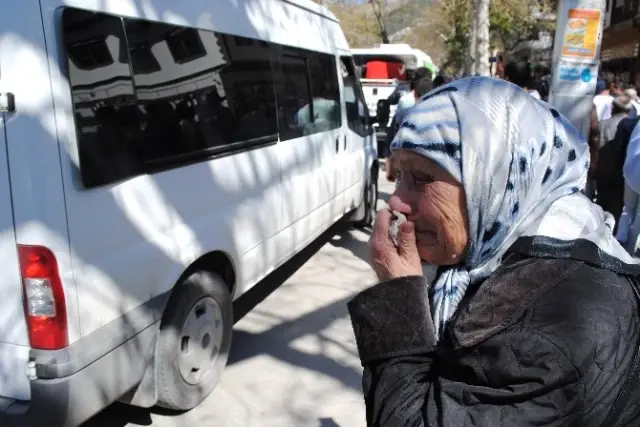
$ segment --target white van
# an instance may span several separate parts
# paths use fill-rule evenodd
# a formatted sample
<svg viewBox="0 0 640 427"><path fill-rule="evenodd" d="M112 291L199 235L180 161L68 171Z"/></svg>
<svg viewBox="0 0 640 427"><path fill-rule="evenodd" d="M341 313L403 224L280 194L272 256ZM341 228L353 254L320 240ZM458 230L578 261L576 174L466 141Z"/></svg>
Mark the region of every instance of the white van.
<svg viewBox="0 0 640 427"><path fill-rule="evenodd" d="M232 302L343 217L370 224L377 196L377 160L374 134L348 44L334 15L309 0L191 0L183 3L172 0L24 0L3 2L0 24L0 107L3 111L0 134L0 255L2 262L0 286L0 426L76 426L116 400L147 408L155 404L178 410L192 409L213 390L225 365L232 335Z"/></svg>

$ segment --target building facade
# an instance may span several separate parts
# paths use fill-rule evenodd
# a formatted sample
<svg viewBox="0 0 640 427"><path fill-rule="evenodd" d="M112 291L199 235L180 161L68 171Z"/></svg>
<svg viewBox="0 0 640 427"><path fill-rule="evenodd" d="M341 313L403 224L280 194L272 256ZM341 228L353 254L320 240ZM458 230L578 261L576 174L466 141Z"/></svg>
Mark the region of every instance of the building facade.
<svg viewBox="0 0 640 427"><path fill-rule="evenodd" d="M603 36L601 48L601 70L614 72L619 78L628 83L632 83L640 88L640 64L637 57L640 52L640 9L638 0L607 0L607 13L605 18Z"/></svg>

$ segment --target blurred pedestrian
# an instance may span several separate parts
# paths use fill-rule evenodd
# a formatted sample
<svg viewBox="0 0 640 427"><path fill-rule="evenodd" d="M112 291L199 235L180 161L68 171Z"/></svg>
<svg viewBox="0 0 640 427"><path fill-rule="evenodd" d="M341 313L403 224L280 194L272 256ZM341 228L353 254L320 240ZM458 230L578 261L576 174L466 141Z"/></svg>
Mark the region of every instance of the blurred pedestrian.
<svg viewBox="0 0 640 427"><path fill-rule="evenodd" d="M541 65L536 65L534 72L534 87L538 92L542 100L547 101L549 96L551 79L550 78L551 71L547 66Z"/></svg>
<svg viewBox="0 0 640 427"><path fill-rule="evenodd" d="M630 117L634 117L637 116L640 111L640 104L638 101L638 95L636 90L634 86L630 84L630 87L626 88L624 92L625 94L626 95L630 97L632 105L632 108L630 112Z"/></svg>
<svg viewBox="0 0 640 427"><path fill-rule="evenodd" d="M537 99L541 99L539 92L535 89L529 65L526 61L522 60L512 61L507 63L504 69L504 79L519 86L533 97Z"/></svg>
<svg viewBox="0 0 640 427"><path fill-rule="evenodd" d="M591 163L596 165L595 181L597 194L597 202L603 209L612 214L616 222L614 228L614 234L619 224L619 220L624 204L624 188L623 165L633 125L629 124L629 111L631 107L631 102L629 96L621 95L616 97L612 103L612 116L600 123L600 138L598 151Z"/></svg>
<svg viewBox="0 0 640 427"><path fill-rule="evenodd" d="M446 85L452 81L452 79L444 74L440 73L435 78L433 82L433 87L434 89L440 86Z"/></svg>
<svg viewBox="0 0 640 427"><path fill-rule="evenodd" d="M621 123L621 133L628 135L628 145L620 149L626 149L624 158L623 173L625 186L624 193L624 205L620 219L616 237L623 243L628 251L636 256L640 255L640 204L639 202L640 196L640 116L627 119Z"/></svg>
<svg viewBox="0 0 640 427"><path fill-rule="evenodd" d="M599 123L611 117L612 104L614 97L619 95L623 92L621 83L612 72L604 72L598 80L596 84L596 94L593 100L593 102L596 107Z"/></svg>
<svg viewBox="0 0 640 427"><path fill-rule="evenodd" d="M599 125L600 135L599 148L601 148L607 143L614 139L619 124L624 118L629 117L630 110L633 108L631 99L628 95L624 94L618 96L613 99L612 104L611 117L601 121Z"/></svg>

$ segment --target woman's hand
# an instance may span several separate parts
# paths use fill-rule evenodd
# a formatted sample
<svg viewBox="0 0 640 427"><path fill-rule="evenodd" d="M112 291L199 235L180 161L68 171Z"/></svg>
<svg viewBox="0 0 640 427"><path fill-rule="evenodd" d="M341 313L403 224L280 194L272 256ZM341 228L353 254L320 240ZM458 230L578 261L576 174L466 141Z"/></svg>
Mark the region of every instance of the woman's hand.
<svg viewBox="0 0 640 427"><path fill-rule="evenodd" d="M386 209L378 211L373 229L372 235L369 242L372 264L372 266L380 281L385 281L399 277L414 276L423 276L422 263L416 245L415 227L413 223L408 221L404 222L399 228L398 237L398 247L395 246L389 234L391 224L394 219L390 210Z"/></svg>

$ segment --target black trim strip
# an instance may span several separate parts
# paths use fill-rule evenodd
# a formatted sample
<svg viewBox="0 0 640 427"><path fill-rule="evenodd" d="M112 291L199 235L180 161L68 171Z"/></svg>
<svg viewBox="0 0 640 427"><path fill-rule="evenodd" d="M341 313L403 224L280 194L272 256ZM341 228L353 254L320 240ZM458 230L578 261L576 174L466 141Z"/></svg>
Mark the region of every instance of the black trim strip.
<svg viewBox="0 0 640 427"><path fill-rule="evenodd" d="M545 236L527 236L519 239L510 247L509 251L535 257L548 258L573 259L583 261L594 266L610 270L621 275L640 276L640 265L628 264L619 259L612 256L600 249L596 244L589 240L583 239L579 239L572 241L567 241Z"/></svg>
<svg viewBox="0 0 640 427"><path fill-rule="evenodd" d="M278 135L274 134L266 136L219 146L211 147L197 151L180 154L156 159L152 159L143 161L145 167L144 169L147 174L150 168L156 171L155 168L169 166L173 168L181 166L185 164L193 163L234 154L236 153L264 147L272 145L278 142Z"/></svg>

